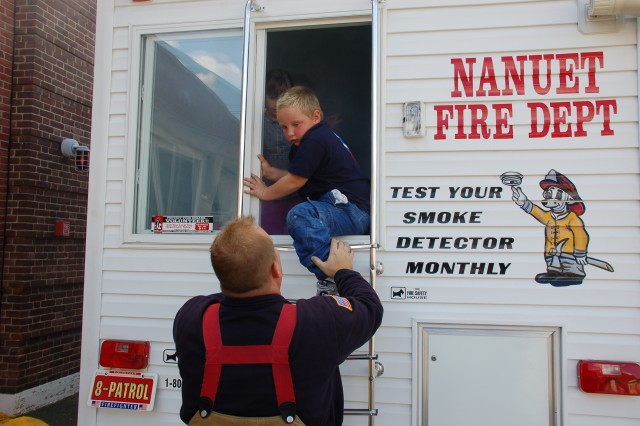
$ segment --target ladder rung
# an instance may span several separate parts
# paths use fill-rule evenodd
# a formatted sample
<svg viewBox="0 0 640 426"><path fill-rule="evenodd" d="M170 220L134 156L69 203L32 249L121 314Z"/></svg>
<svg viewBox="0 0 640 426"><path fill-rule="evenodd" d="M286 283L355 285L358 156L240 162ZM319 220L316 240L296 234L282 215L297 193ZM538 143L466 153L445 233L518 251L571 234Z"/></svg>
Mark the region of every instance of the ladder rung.
<svg viewBox="0 0 640 426"><path fill-rule="evenodd" d="M373 244L369 243L371 244L356 244L350 245L351 249L356 250L362 250L377 249L381 246L377 243ZM283 244L285 245L276 245L276 249L279 251L295 251L295 249L293 245Z"/></svg>
<svg viewBox="0 0 640 426"><path fill-rule="evenodd" d="M344 415L360 415L373 416L377 416L378 413L378 409L350 409L346 408L348 409L344 409Z"/></svg>
<svg viewBox="0 0 640 426"><path fill-rule="evenodd" d="M378 354L352 354L347 357L347 360L377 360L378 358Z"/></svg>

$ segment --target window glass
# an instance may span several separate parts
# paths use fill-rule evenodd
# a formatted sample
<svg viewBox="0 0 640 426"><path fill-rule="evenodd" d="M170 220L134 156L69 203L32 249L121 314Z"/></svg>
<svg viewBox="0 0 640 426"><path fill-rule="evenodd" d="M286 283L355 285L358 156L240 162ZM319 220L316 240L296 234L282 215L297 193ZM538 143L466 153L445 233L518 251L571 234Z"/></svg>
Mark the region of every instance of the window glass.
<svg viewBox="0 0 640 426"><path fill-rule="evenodd" d="M145 36L143 43L143 62L140 115L138 133L138 163L135 233L151 232L153 218L172 216L184 217L203 216L217 228L237 215L238 162L239 148L242 56L242 34L240 30L213 31Z"/></svg>

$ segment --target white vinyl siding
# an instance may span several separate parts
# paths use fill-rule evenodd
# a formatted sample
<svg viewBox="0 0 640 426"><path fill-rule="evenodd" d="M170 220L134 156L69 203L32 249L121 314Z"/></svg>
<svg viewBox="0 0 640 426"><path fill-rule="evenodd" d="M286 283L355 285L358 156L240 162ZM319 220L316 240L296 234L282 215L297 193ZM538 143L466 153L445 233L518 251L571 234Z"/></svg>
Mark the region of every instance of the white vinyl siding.
<svg viewBox="0 0 640 426"><path fill-rule="evenodd" d="M637 71L637 33L635 19L627 18L620 32L584 35L578 31L576 1L429 2L388 0L385 4L383 71L384 82L382 171L380 186L382 232L380 258L384 263L384 273L376 282L385 306L384 328L376 340L386 374L377 381L377 404L383 407L377 424L417 424L416 391L414 358L416 336L406 331L411 320L452 324L504 324L558 327L562 329L562 421L565 426L604 425L628 426L630 417L640 418L637 398L587 395L577 388L576 363L581 359L637 360L640 352L640 242ZM589 255L610 262L616 270L612 273L587 265L584 284L563 289L535 283L534 276L544 270L544 227L511 201L511 189L500 182L500 173L513 170L524 174L523 190L533 203L540 204L542 189L537 185L552 167L569 177L576 185L587 209L582 217L590 236ZM476 58L475 77L480 77L483 57L492 57L499 87L504 83L500 57L507 56L604 51L604 66L596 72L599 94L536 95L526 78L525 95L452 98L454 76L450 58ZM601 120L585 125L588 137L530 139L527 102L550 102L615 98L618 112L610 118L616 136L600 136ZM512 103L513 139L455 140L450 129L445 140L435 140L434 105ZM398 237L512 237L513 249L398 249ZM407 261L511 263L506 275L441 274L407 274ZM427 135L421 139L402 137L402 104L409 101L425 101L427 112ZM405 212L481 212L479 223L403 223ZM501 199L449 199L449 187L502 187ZM391 301L391 287L419 288L428 291L427 302ZM440 187L434 199L393 197L393 187ZM397 394L413 393L415 399L398 401ZM392 411L384 409L387 403L395 404ZM581 78L587 78L583 71L575 72Z"/></svg>

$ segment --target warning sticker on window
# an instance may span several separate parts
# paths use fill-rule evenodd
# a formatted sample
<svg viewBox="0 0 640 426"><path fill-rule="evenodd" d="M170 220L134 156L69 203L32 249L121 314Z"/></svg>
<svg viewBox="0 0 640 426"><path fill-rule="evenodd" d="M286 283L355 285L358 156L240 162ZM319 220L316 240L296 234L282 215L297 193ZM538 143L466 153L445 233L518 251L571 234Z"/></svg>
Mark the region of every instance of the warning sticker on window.
<svg viewBox="0 0 640 426"><path fill-rule="evenodd" d="M152 218L151 228L153 232L157 234L174 233L210 233L214 231L213 216L163 216L157 215Z"/></svg>

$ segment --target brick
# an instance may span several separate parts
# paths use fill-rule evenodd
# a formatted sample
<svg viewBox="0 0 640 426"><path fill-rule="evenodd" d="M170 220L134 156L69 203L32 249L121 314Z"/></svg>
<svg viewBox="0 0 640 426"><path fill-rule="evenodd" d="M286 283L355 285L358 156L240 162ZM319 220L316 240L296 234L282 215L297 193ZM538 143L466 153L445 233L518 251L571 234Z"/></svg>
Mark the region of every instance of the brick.
<svg viewBox="0 0 640 426"><path fill-rule="evenodd" d="M6 218L0 238L0 247L4 247L3 291L0 332L0 393L14 394L79 371L84 263L84 229L86 225L87 175L78 173L60 154L60 141L65 137L75 137L85 146L90 143L96 0L3 0L0 4L0 189L0 217ZM55 218L64 218L70 221L74 231L71 237L62 240L54 236ZM13 138L9 149L9 134Z"/></svg>

